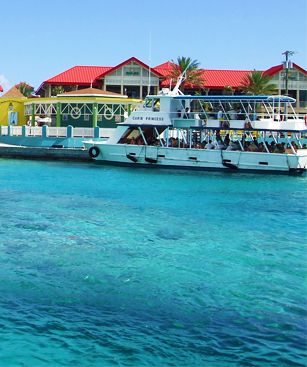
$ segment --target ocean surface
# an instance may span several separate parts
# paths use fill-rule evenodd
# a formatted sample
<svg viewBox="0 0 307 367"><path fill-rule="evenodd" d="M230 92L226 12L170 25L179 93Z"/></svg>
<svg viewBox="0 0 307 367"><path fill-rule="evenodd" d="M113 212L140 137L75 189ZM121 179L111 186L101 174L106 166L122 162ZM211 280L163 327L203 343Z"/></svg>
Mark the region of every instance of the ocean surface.
<svg viewBox="0 0 307 367"><path fill-rule="evenodd" d="M282 367L307 365L307 350L306 221L307 177L213 173L193 173L177 171L123 168L80 163L0 159L0 367L78 366L91 367L127 366L234 367L240 366Z"/></svg>

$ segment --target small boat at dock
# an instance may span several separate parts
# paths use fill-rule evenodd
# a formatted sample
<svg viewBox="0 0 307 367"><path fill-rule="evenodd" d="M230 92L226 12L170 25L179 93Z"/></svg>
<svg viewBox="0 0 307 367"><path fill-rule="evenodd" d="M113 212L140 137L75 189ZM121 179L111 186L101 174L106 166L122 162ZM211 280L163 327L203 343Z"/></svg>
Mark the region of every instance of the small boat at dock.
<svg viewBox="0 0 307 367"><path fill-rule="evenodd" d="M306 133L307 133L306 118L302 118L297 115L292 106L296 99L286 96L279 96L227 95L215 96L183 95L178 88L182 80L179 80L174 90L164 89L156 95L148 95L145 99L144 104L137 110L133 111L124 123L119 123L111 137L105 141L91 140L85 140L84 144L88 151L91 158L101 163L125 165L136 167L154 167L199 170L219 170L233 172L253 172L299 174L306 172L307 164Z"/></svg>

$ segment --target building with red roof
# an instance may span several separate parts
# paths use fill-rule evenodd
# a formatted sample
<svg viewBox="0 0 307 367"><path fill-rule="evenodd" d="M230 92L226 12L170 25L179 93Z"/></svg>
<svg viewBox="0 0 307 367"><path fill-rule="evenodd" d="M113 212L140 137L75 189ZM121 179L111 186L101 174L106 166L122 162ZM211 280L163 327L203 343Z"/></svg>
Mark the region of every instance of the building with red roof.
<svg viewBox="0 0 307 367"><path fill-rule="evenodd" d="M160 88L172 86L177 82L174 80L170 80L169 77L173 64L168 61L152 68L135 57L132 57L113 67L109 66L75 66L43 82L37 90L36 93L44 97L49 97L57 94L54 86L61 86L65 92L86 88L93 87L119 94L126 95L131 98L144 98L148 93L152 94L156 94ZM204 89L200 91L205 94L222 94L227 92L240 93L240 89L243 79L253 70L234 70L202 69L202 73L204 82ZM307 79L306 70L298 65L294 63L288 73L288 94L297 99L297 107L305 108L307 105ZM279 94L285 94L285 72L282 64L270 68L262 72L272 77L272 82L275 83ZM191 86L187 86L187 93L194 93L195 89Z"/></svg>
<svg viewBox="0 0 307 367"><path fill-rule="evenodd" d="M53 87L60 86L66 91L76 90L91 87L98 88L120 94L124 94L132 98L136 98L145 97L148 93L150 87L150 93L157 93L159 88L160 82L162 75L157 71L151 68L135 57L132 57L113 67L101 66L75 66L43 82L39 87L36 92L42 96L49 97L53 95Z"/></svg>

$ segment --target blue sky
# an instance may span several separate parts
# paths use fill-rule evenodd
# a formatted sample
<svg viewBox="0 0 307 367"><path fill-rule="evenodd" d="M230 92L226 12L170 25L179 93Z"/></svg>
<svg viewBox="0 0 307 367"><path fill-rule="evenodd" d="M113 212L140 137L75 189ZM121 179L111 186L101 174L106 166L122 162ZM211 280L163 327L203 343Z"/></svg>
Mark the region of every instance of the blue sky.
<svg viewBox="0 0 307 367"><path fill-rule="evenodd" d="M247 70L258 69L263 70L280 63L284 57L281 52L292 50L296 52L292 60L306 69L307 54L306 45L307 0L189 0L158 0L152 1L132 0L12 0L1 2L1 36L0 83L5 89L21 81L27 82L36 88L45 80L75 65L115 66L133 55L146 63L155 66L169 60L176 60L178 56L188 56L199 61L202 68L213 69L242 69Z"/></svg>

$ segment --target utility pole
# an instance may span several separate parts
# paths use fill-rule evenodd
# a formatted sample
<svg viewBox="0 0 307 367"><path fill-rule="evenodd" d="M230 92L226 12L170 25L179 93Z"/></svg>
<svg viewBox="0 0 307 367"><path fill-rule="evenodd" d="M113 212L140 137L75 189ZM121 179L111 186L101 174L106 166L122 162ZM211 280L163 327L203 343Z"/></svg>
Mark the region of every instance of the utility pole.
<svg viewBox="0 0 307 367"><path fill-rule="evenodd" d="M283 55L285 55L284 70L285 68L285 95L288 95L288 76L289 68L293 67L292 66L292 64L289 59L289 56L292 56L294 53L294 51L290 51L286 50L288 51L283 52Z"/></svg>

